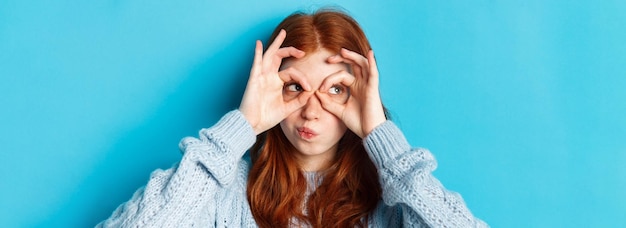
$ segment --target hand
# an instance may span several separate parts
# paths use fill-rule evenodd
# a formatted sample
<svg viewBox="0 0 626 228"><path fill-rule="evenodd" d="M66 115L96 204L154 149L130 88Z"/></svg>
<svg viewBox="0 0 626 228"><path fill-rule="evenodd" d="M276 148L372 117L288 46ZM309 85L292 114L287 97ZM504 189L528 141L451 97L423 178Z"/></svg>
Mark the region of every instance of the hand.
<svg viewBox="0 0 626 228"><path fill-rule="evenodd" d="M289 57L302 58L306 53L293 47L286 47L280 48L286 36L286 32L282 29L276 38L264 54L261 41L256 41L255 55L248 82L239 109L251 125L257 135L276 125L290 114L305 105L308 99L312 94L310 86L302 73L292 68L278 72L283 59ZM305 91L293 99L286 101L283 98L283 87L286 82L297 82Z"/></svg>
<svg viewBox="0 0 626 228"><path fill-rule="evenodd" d="M379 75L373 51L369 51L367 58L359 54L346 49L342 49L339 55L329 57L327 61L330 63L338 63L342 62L350 64L353 75L343 70L335 73L326 78L316 95L320 100L323 108L332 113L343 121L349 129L362 138L369 134L374 128L386 121L379 90ZM349 88L350 95L346 103L334 102L326 92L329 88L337 84L341 84Z"/></svg>

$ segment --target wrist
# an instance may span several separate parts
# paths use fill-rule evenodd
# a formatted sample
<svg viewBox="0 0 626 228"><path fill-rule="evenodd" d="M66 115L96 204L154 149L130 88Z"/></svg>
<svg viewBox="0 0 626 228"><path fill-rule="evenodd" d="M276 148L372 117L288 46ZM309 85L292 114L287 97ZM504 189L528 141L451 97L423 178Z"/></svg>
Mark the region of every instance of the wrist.
<svg viewBox="0 0 626 228"><path fill-rule="evenodd" d="M240 107L238 110L239 110L244 118L248 124L253 130L256 136L257 135L260 133L260 130L258 129L258 125L259 124L255 123L259 121L253 121L253 120L250 115L246 113L246 110Z"/></svg>
<svg viewBox="0 0 626 228"><path fill-rule="evenodd" d="M368 135L375 129L386 121L386 117L385 119L383 114L382 118L379 117L371 121L368 124L366 128L364 128L364 134L362 138L366 137Z"/></svg>

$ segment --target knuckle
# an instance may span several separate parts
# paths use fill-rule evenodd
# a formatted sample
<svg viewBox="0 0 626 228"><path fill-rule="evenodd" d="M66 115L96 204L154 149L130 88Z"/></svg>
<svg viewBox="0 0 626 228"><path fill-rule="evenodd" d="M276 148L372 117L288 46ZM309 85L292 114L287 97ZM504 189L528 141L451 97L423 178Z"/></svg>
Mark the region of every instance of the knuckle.
<svg viewBox="0 0 626 228"><path fill-rule="evenodd" d="M344 77L351 76L350 72L347 70L343 69L339 71L337 75L339 77Z"/></svg>

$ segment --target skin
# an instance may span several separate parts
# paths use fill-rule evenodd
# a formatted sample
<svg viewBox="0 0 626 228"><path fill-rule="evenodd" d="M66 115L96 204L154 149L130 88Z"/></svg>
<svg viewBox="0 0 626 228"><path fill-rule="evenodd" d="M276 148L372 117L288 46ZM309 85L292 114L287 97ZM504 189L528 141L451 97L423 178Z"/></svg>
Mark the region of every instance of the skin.
<svg viewBox="0 0 626 228"><path fill-rule="evenodd" d="M323 108L321 102L317 96L311 96L303 107L293 112L280 122L280 126L288 141L298 150L295 155L303 169L307 171L316 171L324 168L335 156L337 149L338 142L347 130L347 128L343 121ZM326 79L337 72L347 70L346 64L340 63L330 63L326 60L334 54L327 50L323 49L312 53L307 53L306 57L295 60L291 60L283 64L283 68L287 69L291 68L303 74L306 81L314 88L320 88ZM285 95L284 99L288 99L299 93L297 84L288 84L283 93ZM334 91L330 96L339 97L348 96L348 92L344 91L338 92ZM335 85L332 89L344 88L343 87Z"/></svg>
<svg viewBox="0 0 626 228"><path fill-rule="evenodd" d="M264 54L261 40L256 42L255 55L248 83L239 109L250 124L257 135L280 123L283 131L292 144L299 150L298 158L306 171L316 171L323 167L327 166L330 156L336 152L336 141L333 143L338 133L349 129L362 138L385 121L385 117L378 87L378 72L373 51L369 51L366 57L343 48L339 54L334 55L325 50L307 54L293 47L280 47L286 35L286 31L282 30ZM329 91L338 84L349 88L350 95L346 102L337 102ZM296 95L285 98L284 87L295 82L303 89ZM313 138L303 137L296 129L303 126L307 127L316 133ZM285 64L281 70L282 59L294 56L294 61ZM317 123L319 120L330 125L324 126ZM352 74L347 71L345 64L350 66ZM320 68L314 68L313 65L324 66Z"/></svg>

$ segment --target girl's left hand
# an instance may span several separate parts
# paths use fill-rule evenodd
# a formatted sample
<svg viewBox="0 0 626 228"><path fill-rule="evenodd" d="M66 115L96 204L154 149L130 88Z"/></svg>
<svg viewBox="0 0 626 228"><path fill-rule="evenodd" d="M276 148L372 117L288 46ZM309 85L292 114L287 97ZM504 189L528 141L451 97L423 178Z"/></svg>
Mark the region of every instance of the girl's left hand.
<svg viewBox="0 0 626 228"><path fill-rule="evenodd" d="M316 95L321 101L322 107L342 120L350 130L362 138L369 134L374 128L386 121L385 115L379 91L379 74L373 52L370 50L367 55L367 58L355 52L346 49L342 49L339 55L329 57L327 61L330 63L339 63L343 62L349 64L353 73L351 74L344 70L335 73L326 78ZM340 103L333 101L327 92L332 86L338 84L344 85L349 88L350 95L348 99L345 103Z"/></svg>

